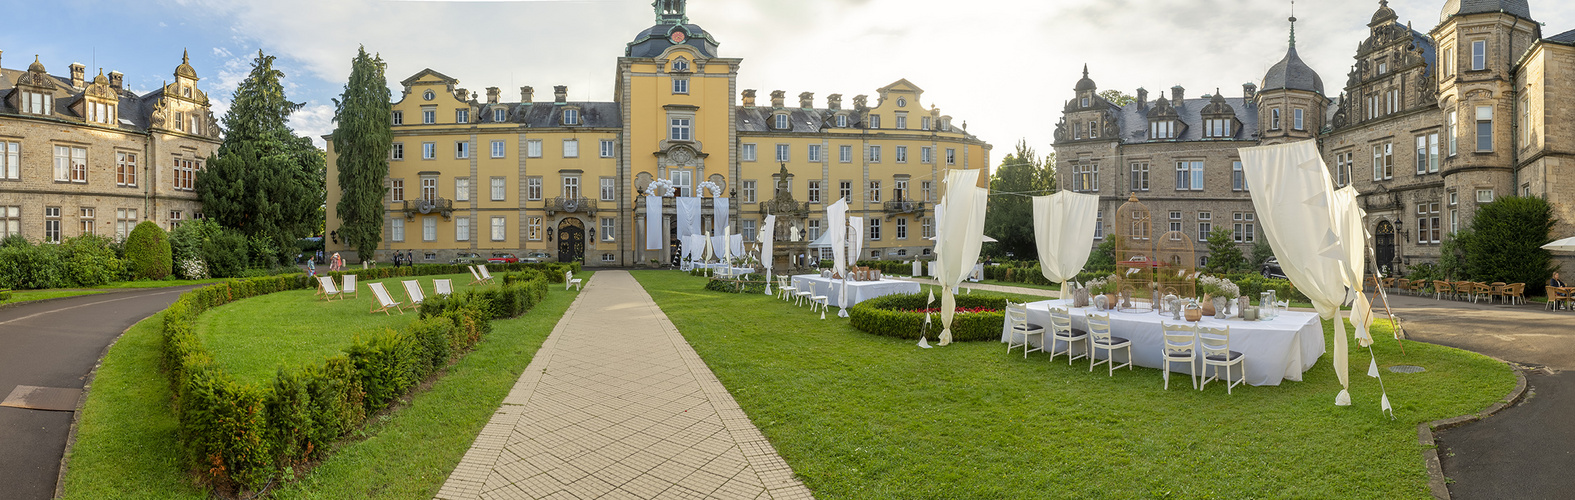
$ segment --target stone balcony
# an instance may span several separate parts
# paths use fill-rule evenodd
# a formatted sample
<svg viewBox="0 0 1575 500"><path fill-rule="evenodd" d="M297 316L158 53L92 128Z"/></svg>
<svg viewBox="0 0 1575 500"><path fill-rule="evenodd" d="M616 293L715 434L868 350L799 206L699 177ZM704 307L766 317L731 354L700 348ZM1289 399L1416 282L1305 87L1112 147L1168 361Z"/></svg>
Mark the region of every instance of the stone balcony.
<svg viewBox="0 0 1575 500"><path fill-rule="evenodd" d="M892 216L904 214L922 214L925 210L926 203L922 201L888 201L884 203L884 211L887 216Z"/></svg>
<svg viewBox="0 0 1575 500"><path fill-rule="evenodd" d="M403 201L402 211L403 211L407 220L414 220L417 215L430 215L435 213L441 215L446 219L451 219L453 210L453 204L452 200L441 198L436 198L432 199L425 199L407 200Z"/></svg>
<svg viewBox="0 0 1575 500"><path fill-rule="evenodd" d="M545 209L550 215L560 212L569 213L584 212L593 216L597 210L597 205L594 199L587 197L564 197L560 196L546 200Z"/></svg>

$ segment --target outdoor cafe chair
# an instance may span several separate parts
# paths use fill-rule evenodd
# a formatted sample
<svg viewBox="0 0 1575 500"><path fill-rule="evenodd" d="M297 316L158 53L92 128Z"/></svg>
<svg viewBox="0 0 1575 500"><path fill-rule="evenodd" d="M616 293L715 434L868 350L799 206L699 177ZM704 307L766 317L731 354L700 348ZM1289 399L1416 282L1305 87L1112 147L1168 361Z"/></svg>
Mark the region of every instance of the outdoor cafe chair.
<svg viewBox="0 0 1575 500"><path fill-rule="evenodd" d="M1473 282L1465 281L1454 282L1454 297L1458 300L1471 300L1472 298Z"/></svg>
<svg viewBox="0 0 1575 500"><path fill-rule="evenodd" d="M347 296L357 296L358 289L357 284L357 276L354 274L346 274L342 276L343 285L341 289L341 297Z"/></svg>
<svg viewBox="0 0 1575 500"><path fill-rule="evenodd" d="M1546 308L1550 309L1557 310L1571 300L1573 289L1566 287L1546 287L1548 299Z"/></svg>
<svg viewBox="0 0 1575 500"><path fill-rule="evenodd" d="M1110 314L1097 314L1091 313L1087 315L1088 329L1091 339L1090 372L1099 364L1107 364L1109 376L1113 376L1114 369L1124 367L1132 370L1131 340L1111 334ZM1117 366L1114 361L1114 351L1126 349L1127 363ZM1098 350L1105 350L1107 355L1104 360L1097 360L1097 354Z"/></svg>
<svg viewBox="0 0 1575 500"><path fill-rule="evenodd" d="M795 296L796 290L791 284L790 277L788 276L777 276L778 282L778 296L784 301L788 301Z"/></svg>
<svg viewBox="0 0 1575 500"><path fill-rule="evenodd" d="M1514 283L1506 285L1505 299L1509 300L1511 304L1525 304L1524 292L1525 284L1523 283Z"/></svg>
<svg viewBox="0 0 1575 500"><path fill-rule="evenodd" d="M795 289L795 305L801 306L804 301L811 300L815 295L814 291L816 287L811 283L805 282L809 289L805 290L799 290Z"/></svg>
<svg viewBox="0 0 1575 500"><path fill-rule="evenodd" d="M1495 282L1490 285L1491 287L1489 304L1492 300L1492 296L1498 297L1501 304L1507 303L1506 293L1508 290L1508 285L1503 282Z"/></svg>
<svg viewBox="0 0 1575 500"><path fill-rule="evenodd" d="M1067 355L1069 365L1075 360L1088 356L1088 332L1073 328L1071 316L1065 307L1053 307L1049 309L1052 336L1050 353L1052 362L1057 355L1064 353ZM1076 356L1072 354L1072 343L1083 341L1085 345L1084 353ZM1067 348L1063 351L1057 351L1054 345L1058 342L1065 342Z"/></svg>
<svg viewBox="0 0 1575 500"><path fill-rule="evenodd" d="M1479 282L1473 282L1471 285L1472 302L1475 302L1485 296L1490 304L1494 290L1493 287L1487 284Z"/></svg>
<svg viewBox="0 0 1575 500"><path fill-rule="evenodd" d="M1452 286L1449 282L1438 280L1434 280L1433 283L1435 298L1436 301L1445 296L1452 296L1453 292Z"/></svg>
<svg viewBox="0 0 1575 500"><path fill-rule="evenodd" d="M449 279L434 279L434 296L450 296L453 294L451 280Z"/></svg>
<svg viewBox="0 0 1575 500"><path fill-rule="evenodd" d="M335 296L342 298L341 291L336 287L332 278L327 276L318 277L319 287L316 295L322 296L331 301Z"/></svg>
<svg viewBox="0 0 1575 500"><path fill-rule="evenodd" d="M1026 304L1019 304L1008 301L1006 305L1005 318L1009 328L1008 347L1008 355L1015 348L1020 346L1023 350L1025 360L1029 353L1035 351L1044 352L1045 340L1045 329L1039 325L1029 323ZM1040 346L1036 347L1030 342L1030 338L1036 335L1041 339ZM1021 343L1017 340L1021 336Z"/></svg>
<svg viewBox="0 0 1575 500"><path fill-rule="evenodd" d="M399 307L400 303L393 300L390 294L381 282L373 282L368 284L378 301L378 303L373 305L370 312L373 313L381 311L387 315L389 309L393 309L403 314L403 310Z"/></svg>
<svg viewBox="0 0 1575 500"><path fill-rule="evenodd" d="M1196 348L1196 330L1194 326L1186 324L1172 324L1161 321L1163 336L1162 353L1164 386L1167 391L1170 374L1170 368L1173 363L1185 363L1189 365L1188 375L1194 388L1198 388L1194 359Z"/></svg>
<svg viewBox="0 0 1575 500"><path fill-rule="evenodd" d="M424 293L420 285L418 280L402 280L402 284L406 292L409 299L407 304L401 306L402 308L417 309L424 300Z"/></svg>
<svg viewBox="0 0 1575 500"><path fill-rule="evenodd" d="M1223 380L1227 385L1227 393L1231 395L1231 390L1234 386L1245 382L1245 373L1244 356L1239 352L1230 350L1229 340L1230 334L1230 326L1215 328L1199 326L1197 330L1197 348L1203 364L1203 371L1198 390L1203 390L1208 382L1214 380ZM1239 365L1241 372L1241 380L1232 380L1231 369L1232 365ZM1221 379L1218 372L1221 367L1225 367L1225 377ZM1208 376L1208 370L1211 366L1215 368L1212 376Z"/></svg>
<svg viewBox="0 0 1575 500"><path fill-rule="evenodd" d="M1394 287L1397 293L1401 293L1406 292L1409 290L1410 283L1408 279L1401 278L1395 280Z"/></svg>

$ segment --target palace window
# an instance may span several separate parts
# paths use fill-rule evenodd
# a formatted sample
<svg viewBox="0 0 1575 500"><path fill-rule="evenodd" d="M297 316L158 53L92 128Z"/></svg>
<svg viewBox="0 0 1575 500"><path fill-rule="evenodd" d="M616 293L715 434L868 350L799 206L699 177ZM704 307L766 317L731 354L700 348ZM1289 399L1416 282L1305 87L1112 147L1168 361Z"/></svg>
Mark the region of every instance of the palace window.
<svg viewBox="0 0 1575 500"><path fill-rule="evenodd" d="M1458 231L1458 211L1457 207L1458 203L1458 193L1454 191L1450 191L1448 194L1448 210L1451 229L1450 233L1454 233Z"/></svg>
<svg viewBox="0 0 1575 500"><path fill-rule="evenodd" d="M1135 162L1130 164L1130 191L1147 191L1150 189L1149 166L1148 162Z"/></svg>
<svg viewBox="0 0 1575 500"><path fill-rule="evenodd" d="M757 181L747 180L742 182L743 203L755 203L756 199Z"/></svg>
<svg viewBox="0 0 1575 500"><path fill-rule="evenodd" d="M194 189L195 172L200 169L201 165L197 161L188 159L176 159L174 171L174 189L190 191Z"/></svg>
<svg viewBox="0 0 1575 500"><path fill-rule="evenodd" d="M427 142L423 144L423 160L430 160L435 159L435 143Z"/></svg>
<svg viewBox="0 0 1575 500"><path fill-rule="evenodd" d="M1393 146L1391 142L1380 145L1373 145L1373 180L1378 181L1392 179Z"/></svg>
<svg viewBox="0 0 1575 500"><path fill-rule="evenodd" d="M756 241L756 220L745 219L740 221L742 239L747 242L752 242Z"/></svg>
<svg viewBox="0 0 1575 500"><path fill-rule="evenodd" d="M1198 212L1197 217L1197 225L1198 241L1202 242L1206 242L1209 236L1213 231L1212 227L1211 212Z"/></svg>
<svg viewBox="0 0 1575 500"><path fill-rule="evenodd" d="M527 223L528 239L534 241L541 241L542 217L527 217Z"/></svg>
<svg viewBox="0 0 1575 500"><path fill-rule="evenodd" d="M23 107L22 112L27 113L45 115L52 114L53 104L53 96L49 94L36 92L23 92L22 96L19 100Z"/></svg>
<svg viewBox="0 0 1575 500"><path fill-rule="evenodd" d="M899 112L895 114L896 122L896 129L903 130L907 129L907 114L904 112ZM903 106L900 103L899 106Z"/></svg>
<svg viewBox="0 0 1575 500"><path fill-rule="evenodd" d="M45 212L44 231L44 241L50 243L59 243L61 240L61 207L46 207L44 211Z"/></svg>
<svg viewBox="0 0 1575 500"><path fill-rule="evenodd" d="M14 180L18 180L20 176L20 143L16 142L0 141L0 178Z"/></svg>
<svg viewBox="0 0 1575 500"><path fill-rule="evenodd" d="M1232 187L1233 191L1247 191L1248 189L1244 175L1243 166L1242 161L1233 161L1232 168Z"/></svg>
<svg viewBox="0 0 1575 500"><path fill-rule="evenodd" d="M120 186L133 187L137 185L137 153L117 152L116 173L116 185Z"/></svg>
<svg viewBox="0 0 1575 500"><path fill-rule="evenodd" d="M692 140L692 119L687 117L672 117L669 121L670 130L669 139L675 141L688 141Z"/></svg>
<svg viewBox="0 0 1575 500"><path fill-rule="evenodd" d="M1441 229L1440 204L1436 202L1431 203L1418 204L1418 243L1432 243L1436 244L1441 242Z"/></svg>
<svg viewBox="0 0 1575 500"><path fill-rule="evenodd" d="M821 220L817 219L811 219L806 222L806 238L811 241L818 239L821 235Z"/></svg>
<svg viewBox="0 0 1575 500"><path fill-rule="evenodd" d="M921 218L921 235L925 238L933 238L935 234L934 231L934 224L932 218Z"/></svg>
<svg viewBox="0 0 1575 500"><path fill-rule="evenodd" d="M895 158L896 162L901 163L907 163L907 146L895 146Z"/></svg>
<svg viewBox="0 0 1575 500"><path fill-rule="evenodd" d="M789 121L789 116L786 114L776 114L774 117L774 128L781 130L787 130L791 128Z"/></svg>
<svg viewBox="0 0 1575 500"><path fill-rule="evenodd" d="M89 102L87 107L89 114L88 119L93 122L103 124L115 124L115 109L113 104L105 103L93 103Z"/></svg>
<svg viewBox="0 0 1575 500"><path fill-rule="evenodd" d="M87 153L86 148L67 146L55 146L54 164L55 168L55 180L61 182L70 182L85 183L87 179L86 157Z"/></svg>
<svg viewBox="0 0 1575 500"><path fill-rule="evenodd" d="M1448 146L1448 155L1452 157L1457 154L1458 122L1457 123L1458 111L1452 110L1448 112L1446 124L1446 134Z"/></svg>
<svg viewBox="0 0 1575 500"><path fill-rule="evenodd" d="M616 189L615 188L615 179L611 178L599 178L600 190L600 201L614 201Z"/></svg>
<svg viewBox="0 0 1575 500"><path fill-rule="evenodd" d="M841 128L846 128L848 125L848 116L844 114L836 115L835 120L836 127Z"/></svg>
<svg viewBox="0 0 1575 500"><path fill-rule="evenodd" d="M493 216L491 220L490 236L492 241L504 241L506 238L506 217L498 216ZM532 234L538 237L532 239L539 239L540 217L531 218L532 228Z"/></svg>
<svg viewBox="0 0 1575 500"><path fill-rule="evenodd" d="M426 200L433 200L437 199L438 183L436 177L423 177L420 179L421 187L421 199Z"/></svg>
<svg viewBox="0 0 1575 500"><path fill-rule="evenodd" d="M907 239L907 218L897 218L895 224L895 229L896 239Z"/></svg>
<svg viewBox="0 0 1575 500"><path fill-rule="evenodd" d="M896 179L893 184L893 199L900 201L906 200L909 198L906 194L908 191L908 180L904 179Z"/></svg>
<svg viewBox="0 0 1575 500"><path fill-rule="evenodd" d="M947 148L945 152L945 159L947 165L956 165L956 153L954 148Z"/></svg>
<svg viewBox="0 0 1575 500"><path fill-rule="evenodd" d="M470 218L466 217L458 217L454 219L455 223L455 237L456 241L470 241Z"/></svg>
<svg viewBox="0 0 1575 500"><path fill-rule="evenodd" d="M1478 189L1476 192L1476 201L1479 203L1490 203L1494 201L1494 192L1490 189Z"/></svg>
<svg viewBox="0 0 1575 500"><path fill-rule="evenodd" d="M811 144L807 146L807 151L806 160L809 162L821 162L821 145L817 144Z"/></svg>
<svg viewBox="0 0 1575 500"><path fill-rule="evenodd" d="M403 143L396 142L392 143L391 152L391 161L402 161L404 158L404 150Z"/></svg>
<svg viewBox="0 0 1575 500"><path fill-rule="evenodd" d="M922 201L929 202L933 202L934 200L932 185L932 181L925 180L920 182L921 196Z"/></svg>
<svg viewBox="0 0 1575 500"><path fill-rule="evenodd" d="M748 143L740 145L740 161L757 161L757 145L752 143Z"/></svg>
<svg viewBox="0 0 1575 500"><path fill-rule="evenodd" d="M1293 128L1298 131L1305 130L1304 110L1300 108L1293 109Z"/></svg>
<svg viewBox="0 0 1575 500"><path fill-rule="evenodd" d="M1173 211L1169 213L1169 232L1178 233L1182 232L1182 213L1178 211ZM1180 240L1181 238L1176 235L1172 235L1171 240Z"/></svg>
<svg viewBox="0 0 1575 500"><path fill-rule="evenodd" d="M501 140L494 140L490 142L491 158L505 158L505 141Z"/></svg>
<svg viewBox="0 0 1575 500"><path fill-rule="evenodd" d="M1104 235L1103 222L1103 211L1099 209L1096 213L1096 221L1094 237L1096 239L1103 239Z"/></svg>
<svg viewBox="0 0 1575 500"><path fill-rule="evenodd" d="M869 128L874 129L880 129L880 116L873 114L869 116Z"/></svg>
<svg viewBox="0 0 1575 500"><path fill-rule="evenodd" d="M564 158L578 158L578 139L564 139L562 142L562 154Z"/></svg>
<svg viewBox="0 0 1575 500"><path fill-rule="evenodd" d="M868 202L881 202L881 181L869 181L868 186Z"/></svg>
<svg viewBox="0 0 1575 500"><path fill-rule="evenodd" d="M562 178L562 196L569 199L579 198L579 177L575 176L566 176Z"/></svg>
<svg viewBox="0 0 1575 500"><path fill-rule="evenodd" d="M868 147L868 161L872 163L877 163L881 161L881 151L882 147L877 145L873 145Z"/></svg>
<svg viewBox="0 0 1575 500"><path fill-rule="evenodd" d="M790 160L790 145L786 144L775 144L775 151L776 161L781 162L786 162Z"/></svg>
<svg viewBox="0 0 1575 500"><path fill-rule="evenodd" d="M422 111L422 124L435 124L435 109L425 108Z"/></svg>
<svg viewBox="0 0 1575 500"><path fill-rule="evenodd" d="M1150 123L1150 140L1173 139L1176 137L1176 122L1169 120L1155 121Z"/></svg>
<svg viewBox="0 0 1575 500"><path fill-rule="evenodd" d="M690 65L687 59L681 57L676 59L675 59L672 65L672 71L689 71Z"/></svg>
<svg viewBox="0 0 1575 500"><path fill-rule="evenodd" d="M456 123L461 124L469 123L469 109L457 109L455 116Z"/></svg>
<svg viewBox="0 0 1575 500"><path fill-rule="evenodd" d="M839 197L852 203L851 192L851 181L840 181L839 188Z"/></svg>
<svg viewBox="0 0 1575 500"><path fill-rule="evenodd" d="M811 180L807 182L808 195L807 196L809 203L821 203L821 180Z"/></svg>
<svg viewBox="0 0 1575 500"><path fill-rule="evenodd" d="M1272 108L1271 113L1270 130L1280 130L1281 112L1280 108Z"/></svg>
<svg viewBox="0 0 1575 500"><path fill-rule="evenodd" d="M506 109L502 108L495 108L493 111L493 122L497 123L501 123L506 121L506 117L507 113Z"/></svg>
<svg viewBox="0 0 1575 500"><path fill-rule="evenodd" d="M393 242L405 242L405 219L399 217L391 218L390 239Z"/></svg>
<svg viewBox="0 0 1575 500"><path fill-rule="evenodd" d="M1192 190L1201 191L1204 187L1203 169L1204 165L1204 161L1178 161L1176 171L1176 190Z"/></svg>
<svg viewBox="0 0 1575 500"><path fill-rule="evenodd" d="M455 141L455 159L465 159L469 158L469 145L468 141Z"/></svg>
<svg viewBox="0 0 1575 500"><path fill-rule="evenodd" d="M921 117L921 130L927 131L931 129L931 118L926 116L927 117Z"/></svg>
<svg viewBox="0 0 1575 500"><path fill-rule="evenodd" d="M567 126L580 125L580 110L573 108L567 108L563 110L562 116L563 124Z"/></svg>
<svg viewBox="0 0 1575 500"><path fill-rule="evenodd" d="M540 158L542 155L542 141L538 139L527 140L527 157L532 158Z"/></svg>
<svg viewBox="0 0 1575 500"><path fill-rule="evenodd" d="M612 158L614 155L614 141L610 140L604 139L599 141L600 153L600 158Z"/></svg>
<svg viewBox="0 0 1575 500"><path fill-rule="evenodd" d="M404 192L404 179L390 179L390 198L392 203L399 203L405 201Z"/></svg>
<svg viewBox="0 0 1575 500"><path fill-rule="evenodd" d="M669 173L671 182L677 196L683 197L694 196L693 191L693 170L671 170Z"/></svg>
<svg viewBox="0 0 1575 500"><path fill-rule="evenodd" d="M527 178L527 201L540 201L542 198L542 189L543 183L542 178L537 176Z"/></svg>
<svg viewBox="0 0 1575 500"><path fill-rule="evenodd" d="M839 161L843 163L848 163L852 162L852 146L848 145L840 145L839 148Z"/></svg>
<svg viewBox="0 0 1575 500"><path fill-rule="evenodd" d="M1096 121L1091 121L1087 123L1087 136L1091 139L1098 137L1098 129Z"/></svg>
<svg viewBox="0 0 1575 500"><path fill-rule="evenodd" d="M927 146L921 146L921 163L928 164L933 163L933 147Z"/></svg>
<svg viewBox="0 0 1575 500"><path fill-rule="evenodd" d="M1207 137L1212 138L1228 138L1234 135L1232 119L1228 118L1216 118L1206 120L1205 125L1205 132Z"/></svg>
<svg viewBox="0 0 1575 500"><path fill-rule="evenodd" d="M124 240L139 221L137 209L116 209L116 230L115 235L117 240ZM12 207L12 216L15 217L19 215L15 207ZM14 230L8 234L18 234ZM15 229L14 224L11 228Z"/></svg>
<svg viewBox="0 0 1575 500"><path fill-rule="evenodd" d="M396 110L391 112L392 121L392 125L403 125L403 115L402 111Z"/></svg>
<svg viewBox="0 0 1575 500"><path fill-rule="evenodd" d="M454 183L455 187L455 201L469 201L470 197L470 177L460 177L455 179Z"/></svg>
<svg viewBox="0 0 1575 500"><path fill-rule="evenodd" d="M1081 161L1074 164L1074 182L1073 191L1080 192L1098 192L1099 188L1098 175L1098 167L1097 163Z"/></svg>
<svg viewBox="0 0 1575 500"><path fill-rule="evenodd" d="M867 218L868 232L868 238L871 240L881 240L882 219L875 217Z"/></svg>
<svg viewBox="0 0 1575 500"><path fill-rule="evenodd" d="M1485 40L1477 40L1471 42L1472 52L1472 70L1485 70L1486 48L1486 44Z"/></svg>
<svg viewBox="0 0 1575 500"><path fill-rule="evenodd" d="M85 235L90 235L95 234L95 220L96 212L95 208L87 207L81 207L79 212L80 234Z"/></svg>
<svg viewBox="0 0 1575 500"><path fill-rule="evenodd" d="M1352 153L1348 152L1344 153L1339 153L1335 154L1336 164L1335 179L1336 187L1343 187L1350 184L1352 180L1351 169L1352 157Z"/></svg>
<svg viewBox="0 0 1575 500"><path fill-rule="evenodd" d="M608 242L615 241L616 234L615 227L615 219L610 217L601 218L601 241Z"/></svg>

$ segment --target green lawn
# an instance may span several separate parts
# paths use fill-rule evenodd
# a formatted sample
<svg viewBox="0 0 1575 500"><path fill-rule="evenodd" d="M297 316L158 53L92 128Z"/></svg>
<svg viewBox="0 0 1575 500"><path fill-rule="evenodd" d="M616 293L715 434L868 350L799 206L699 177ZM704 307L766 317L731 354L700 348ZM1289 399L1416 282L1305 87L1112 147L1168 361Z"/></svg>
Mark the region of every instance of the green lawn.
<svg viewBox="0 0 1575 500"><path fill-rule="evenodd" d="M175 287L189 285L214 283L225 281L227 278L215 278L195 280L188 280L171 278L162 280L141 280L116 282L103 285L93 288L104 289L152 288Z"/></svg>
<svg viewBox="0 0 1575 500"><path fill-rule="evenodd" d="M1378 411L1378 382L1364 375L1369 358L1365 349L1352 351L1352 407L1333 406L1339 387L1326 356L1298 381L1271 387L1239 386L1231 396L1216 382L1204 393L1186 387L1163 391L1159 370L1143 368L1106 375L1036 353L1026 360L995 342L973 342L922 351L906 340L864 334L831 315L824 322L805 309L758 294L735 295L700 291L705 279L672 272L636 271L637 278L802 479L821 498L1429 498L1426 473L1416 441L1416 423L1479 411L1504 396L1515 384L1512 369L1485 356L1411 341L1404 357L1392 339L1374 345L1381 365L1417 364L1429 370L1419 374L1384 373L1397 419L1392 421Z"/></svg>
<svg viewBox="0 0 1575 500"><path fill-rule="evenodd" d="M10 299L4 301L3 304L13 304L17 303L58 298L105 293L99 290L63 289L45 289L43 290L22 290L12 291L12 295Z"/></svg>
<svg viewBox="0 0 1575 500"><path fill-rule="evenodd" d="M546 299L523 317L495 322L493 331L471 352L454 365L427 390L404 400L408 405L384 417L376 418L298 482L269 490L275 498L431 498L477 436L578 292L551 287ZM88 394L64 483L66 498L207 498L206 493L193 487L185 471L178 470L178 453L167 379L159 370L159 325L162 313L135 325L109 350ZM319 332L323 335L349 340L362 325L371 293L363 289L361 298L347 301L357 304ZM275 307L260 301L277 294L227 304L271 312ZM326 304L310 304L310 291L292 307ZM235 311L230 314L245 316L264 312ZM430 277L421 278L430 291ZM403 298L403 290L390 292ZM576 275L588 279L592 272Z"/></svg>

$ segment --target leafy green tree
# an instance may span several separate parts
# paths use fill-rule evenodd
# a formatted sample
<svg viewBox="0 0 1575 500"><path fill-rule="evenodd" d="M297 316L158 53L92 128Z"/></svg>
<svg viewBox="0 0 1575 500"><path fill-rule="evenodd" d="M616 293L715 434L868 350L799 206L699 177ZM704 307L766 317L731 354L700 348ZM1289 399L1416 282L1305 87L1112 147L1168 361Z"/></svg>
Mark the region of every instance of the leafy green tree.
<svg viewBox="0 0 1575 500"><path fill-rule="evenodd" d="M1107 238L1092 251L1083 269L1084 272L1114 272L1116 265L1116 261L1114 257L1115 247L1115 238L1111 237Z"/></svg>
<svg viewBox="0 0 1575 500"><path fill-rule="evenodd" d="M391 99L385 76L386 64L378 57L369 56L362 46L352 63L352 72L341 98L334 100L337 108L334 120L337 124L333 137L337 153L338 180L341 196L336 208L340 222L337 235L363 259L372 255L380 242L383 219L383 181L388 172L387 160L392 145L391 124Z"/></svg>
<svg viewBox="0 0 1575 500"><path fill-rule="evenodd" d="M139 279L162 280L172 272L172 255L168 236L165 231L152 221L145 221L138 224L128 236L125 243L126 261L132 276Z"/></svg>
<svg viewBox="0 0 1575 500"><path fill-rule="evenodd" d="M1275 256L1271 246L1267 241L1267 239L1260 236L1254 244L1251 251L1251 264L1252 270L1260 271L1268 259Z"/></svg>
<svg viewBox="0 0 1575 500"><path fill-rule="evenodd" d="M250 73L234 92L231 107L224 117L225 138L218 152L198 174L196 188L203 201L205 213L222 226L235 229L251 237L271 240L273 249L293 248L292 240L309 235L317 225L318 210L324 201L324 156L307 137L296 136L287 124L288 117L304 104L287 101L281 81L285 74L273 67L274 57L259 52ZM270 265L286 262L287 257L281 250L259 264Z"/></svg>
<svg viewBox="0 0 1575 500"><path fill-rule="evenodd" d="M1108 89L1097 93L1100 97L1117 106L1124 106L1136 102L1136 98L1132 96L1115 89Z"/></svg>
<svg viewBox="0 0 1575 500"><path fill-rule="evenodd" d="M1540 247L1552 241L1550 236L1554 221L1551 205L1543 198L1511 196L1500 198L1493 202L1479 207L1473 217L1470 228L1474 236L1461 241L1466 258L1464 262L1465 274L1477 281L1489 282L1526 283L1531 289L1540 289L1556 270L1549 251Z"/></svg>
<svg viewBox="0 0 1575 500"><path fill-rule="evenodd" d="M1047 166L1025 142L1020 140L1014 152L1006 155L992 177L990 185L992 197L987 207L984 232L997 239L999 243L987 245L985 251L987 255L1002 256L1009 254L1016 259L1037 260L1037 251L1033 229L1032 196L1050 194L1043 186Z"/></svg>
<svg viewBox="0 0 1575 500"><path fill-rule="evenodd" d="M1213 230L1207 238L1209 253L1207 269L1210 272L1221 273L1239 271L1245 268L1246 262L1240 250L1232 239L1233 230L1221 227Z"/></svg>

